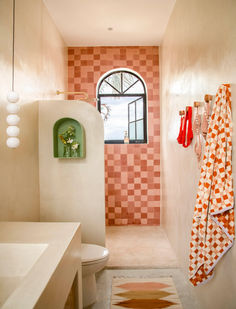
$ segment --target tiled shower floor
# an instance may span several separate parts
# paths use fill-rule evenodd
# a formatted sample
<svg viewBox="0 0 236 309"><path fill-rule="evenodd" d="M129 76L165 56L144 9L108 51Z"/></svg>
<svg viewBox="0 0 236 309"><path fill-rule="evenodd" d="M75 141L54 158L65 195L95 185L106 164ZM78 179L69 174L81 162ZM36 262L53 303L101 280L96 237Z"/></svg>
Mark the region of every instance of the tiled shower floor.
<svg viewBox="0 0 236 309"><path fill-rule="evenodd" d="M158 226L138 226L133 225L129 226L106 226L106 246L109 250L110 256L107 266L110 268L172 268L178 267L178 262L167 237L163 229Z"/></svg>

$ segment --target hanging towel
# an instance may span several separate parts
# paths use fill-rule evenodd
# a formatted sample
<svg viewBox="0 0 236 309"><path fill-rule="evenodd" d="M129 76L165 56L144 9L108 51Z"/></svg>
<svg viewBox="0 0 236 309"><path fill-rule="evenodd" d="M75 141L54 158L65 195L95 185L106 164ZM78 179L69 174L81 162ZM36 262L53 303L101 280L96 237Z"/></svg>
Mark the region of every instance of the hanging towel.
<svg viewBox="0 0 236 309"><path fill-rule="evenodd" d="M185 117L183 116L182 115L180 125L179 134L177 138L178 143L181 144L183 143L183 128Z"/></svg>
<svg viewBox="0 0 236 309"><path fill-rule="evenodd" d="M232 247L235 236L234 223L234 199L232 179L232 129L231 106L231 92L230 85L226 84L219 87L216 97L206 139L206 143L197 196L193 219L190 247L190 281L195 286L205 283L212 277L214 268L222 256Z"/></svg>
<svg viewBox="0 0 236 309"><path fill-rule="evenodd" d="M184 120L183 129L182 143L184 148L187 148L191 143L193 138L192 123L192 108L191 106L187 106L186 108L186 112Z"/></svg>

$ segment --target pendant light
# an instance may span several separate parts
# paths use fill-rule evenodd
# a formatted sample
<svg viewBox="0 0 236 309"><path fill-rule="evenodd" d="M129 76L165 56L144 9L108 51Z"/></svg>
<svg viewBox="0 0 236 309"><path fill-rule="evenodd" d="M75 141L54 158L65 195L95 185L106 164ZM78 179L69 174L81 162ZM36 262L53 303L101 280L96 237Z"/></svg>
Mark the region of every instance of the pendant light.
<svg viewBox="0 0 236 309"><path fill-rule="evenodd" d="M9 148L16 148L19 146L20 142L19 138L18 138L20 130L18 126L17 126L20 120L20 118L17 114L19 111L20 107L18 103L19 99L19 94L14 90L15 64L15 0L13 0L13 15L12 26L13 24L12 31L12 83L11 90L7 95L7 100L9 103L7 104L6 109L9 114L6 119L8 126L6 131L8 136L6 143Z"/></svg>

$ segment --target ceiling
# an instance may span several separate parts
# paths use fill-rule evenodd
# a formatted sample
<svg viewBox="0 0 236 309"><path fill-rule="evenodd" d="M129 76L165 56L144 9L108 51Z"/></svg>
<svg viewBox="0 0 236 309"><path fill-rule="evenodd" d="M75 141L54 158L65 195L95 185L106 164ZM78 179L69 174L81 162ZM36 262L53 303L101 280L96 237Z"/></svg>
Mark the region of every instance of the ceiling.
<svg viewBox="0 0 236 309"><path fill-rule="evenodd" d="M160 45L166 27L176 0L43 0L57 27L62 35L67 46L152 46Z"/></svg>

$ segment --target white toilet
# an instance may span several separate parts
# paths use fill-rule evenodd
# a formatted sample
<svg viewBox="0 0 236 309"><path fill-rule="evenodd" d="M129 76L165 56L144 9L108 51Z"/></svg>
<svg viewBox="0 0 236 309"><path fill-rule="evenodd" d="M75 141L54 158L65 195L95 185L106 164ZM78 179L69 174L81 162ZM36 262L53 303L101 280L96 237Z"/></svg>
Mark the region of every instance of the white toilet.
<svg viewBox="0 0 236 309"><path fill-rule="evenodd" d="M82 276L83 298L83 307L86 307L96 302L96 284L95 273L103 269L107 262L109 257L109 253L108 249L101 246L96 245L92 244L81 244L82 270Z"/></svg>

